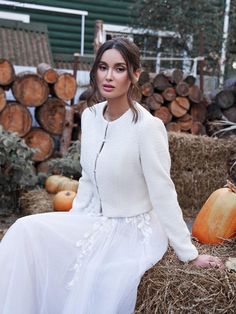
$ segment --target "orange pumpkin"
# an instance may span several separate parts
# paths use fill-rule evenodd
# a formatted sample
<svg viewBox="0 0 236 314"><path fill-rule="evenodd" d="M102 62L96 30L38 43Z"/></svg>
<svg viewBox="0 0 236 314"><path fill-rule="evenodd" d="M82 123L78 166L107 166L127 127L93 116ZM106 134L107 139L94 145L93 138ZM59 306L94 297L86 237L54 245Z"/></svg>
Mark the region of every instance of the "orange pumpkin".
<svg viewBox="0 0 236 314"><path fill-rule="evenodd" d="M57 190L57 192L65 190L69 190L72 191L77 192L79 184L79 181L73 179L65 178L69 180L62 180L59 184Z"/></svg>
<svg viewBox="0 0 236 314"><path fill-rule="evenodd" d="M52 193L56 193L58 188L59 183L65 178L64 176L60 175L52 175L48 177L45 182L45 188L47 192Z"/></svg>
<svg viewBox="0 0 236 314"><path fill-rule="evenodd" d="M72 204L74 199L76 195L77 194L73 191L61 191L55 194L53 201L53 207L55 211L68 211L72 208Z"/></svg>
<svg viewBox="0 0 236 314"><path fill-rule="evenodd" d="M228 239L236 236L236 194L228 187L224 187L226 188L221 188L213 192L202 207L193 223L192 230L192 235L196 238L202 243L215 244L220 243L224 241L224 239Z"/></svg>

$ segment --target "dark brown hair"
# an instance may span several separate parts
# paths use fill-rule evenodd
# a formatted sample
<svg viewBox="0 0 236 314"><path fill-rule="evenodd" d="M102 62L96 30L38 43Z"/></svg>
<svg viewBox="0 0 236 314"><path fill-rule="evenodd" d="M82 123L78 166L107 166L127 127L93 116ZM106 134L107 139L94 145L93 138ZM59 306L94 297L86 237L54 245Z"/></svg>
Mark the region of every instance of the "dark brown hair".
<svg viewBox="0 0 236 314"><path fill-rule="evenodd" d="M115 49L119 51L123 58L127 66L128 74L131 84L127 94L128 98L128 102L134 116L134 121L136 122L138 118L138 112L134 105L133 101L138 99L140 92L137 84L137 80L135 76L134 77L134 72L140 69L140 55L139 48L130 40L126 38L121 37L117 37L107 41L98 49L92 68L90 72L90 82L91 90L90 95L87 100L89 106L91 106L98 102L105 100L100 94L97 85L96 79L96 75L100 61L104 52L110 49Z"/></svg>

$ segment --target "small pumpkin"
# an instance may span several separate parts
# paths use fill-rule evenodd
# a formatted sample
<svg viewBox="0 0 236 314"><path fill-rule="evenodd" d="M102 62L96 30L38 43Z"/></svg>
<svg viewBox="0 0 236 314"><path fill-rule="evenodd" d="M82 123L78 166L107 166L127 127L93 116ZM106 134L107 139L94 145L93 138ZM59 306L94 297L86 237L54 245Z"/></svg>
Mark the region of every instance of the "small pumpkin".
<svg viewBox="0 0 236 314"><path fill-rule="evenodd" d="M79 184L79 181L77 180L66 178L69 180L62 180L59 184L57 189L58 193L59 191L68 190L72 191L77 192Z"/></svg>
<svg viewBox="0 0 236 314"><path fill-rule="evenodd" d="M52 193L56 193L58 188L59 183L65 178L64 176L60 175L52 175L48 177L45 182L45 188L47 192Z"/></svg>
<svg viewBox="0 0 236 314"><path fill-rule="evenodd" d="M76 195L77 194L73 191L59 191L61 192L57 192L53 199L53 207L55 211L69 211L72 207L73 201Z"/></svg>
<svg viewBox="0 0 236 314"><path fill-rule="evenodd" d="M226 239L236 236L236 189L231 182L227 182L227 186L223 188L218 189L211 194L197 215L193 223L192 228L192 235L199 240L200 243L215 244L222 243Z"/></svg>

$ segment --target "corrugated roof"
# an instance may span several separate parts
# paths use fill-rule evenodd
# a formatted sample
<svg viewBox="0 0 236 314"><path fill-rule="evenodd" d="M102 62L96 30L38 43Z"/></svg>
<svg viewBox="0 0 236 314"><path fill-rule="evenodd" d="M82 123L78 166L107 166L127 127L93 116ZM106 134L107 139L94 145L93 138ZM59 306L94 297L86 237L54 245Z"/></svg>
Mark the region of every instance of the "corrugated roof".
<svg viewBox="0 0 236 314"><path fill-rule="evenodd" d="M4 58L10 60L14 65L31 66L36 66L40 63L44 62L49 64L54 68L54 63L48 36L48 31L46 25L41 23L30 23L28 24L20 22L4 20L0 20L0 58Z"/></svg>

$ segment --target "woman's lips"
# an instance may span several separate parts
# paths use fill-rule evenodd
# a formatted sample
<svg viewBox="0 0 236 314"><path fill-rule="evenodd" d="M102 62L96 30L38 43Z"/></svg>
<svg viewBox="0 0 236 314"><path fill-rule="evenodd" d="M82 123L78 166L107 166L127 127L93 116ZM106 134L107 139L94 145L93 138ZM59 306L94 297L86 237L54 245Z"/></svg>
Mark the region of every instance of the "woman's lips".
<svg viewBox="0 0 236 314"><path fill-rule="evenodd" d="M104 85L103 86L103 90L107 92L109 92L113 90L114 88L114 86L106 84Z"/></svg>

